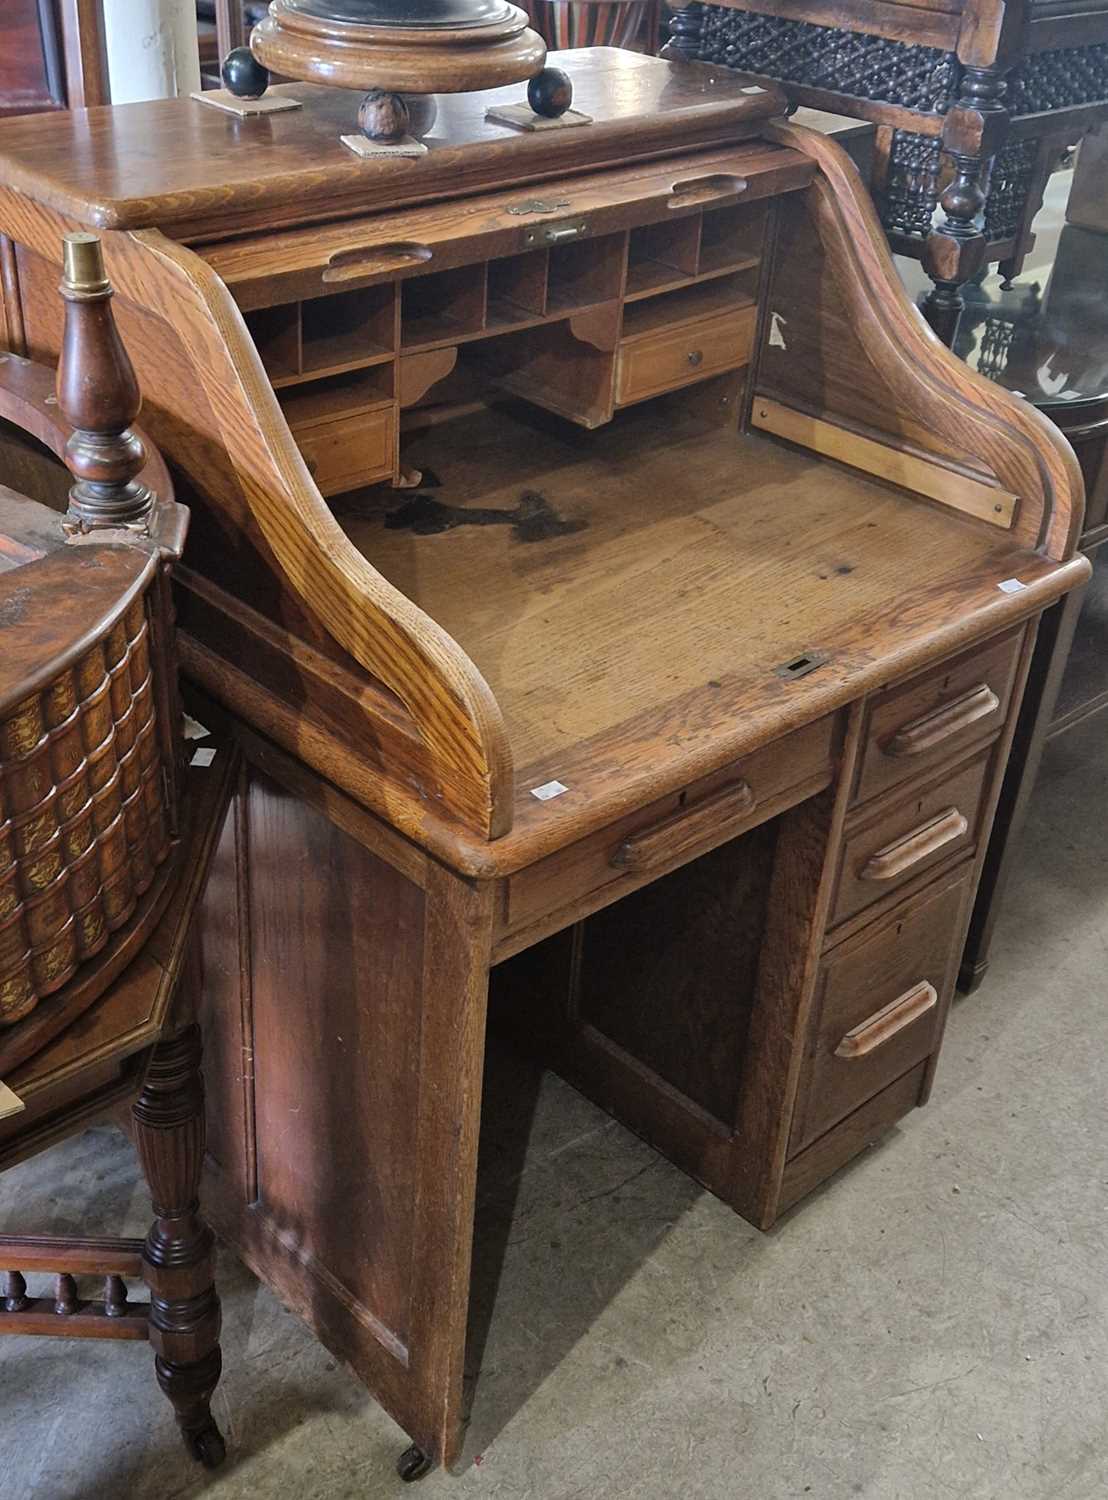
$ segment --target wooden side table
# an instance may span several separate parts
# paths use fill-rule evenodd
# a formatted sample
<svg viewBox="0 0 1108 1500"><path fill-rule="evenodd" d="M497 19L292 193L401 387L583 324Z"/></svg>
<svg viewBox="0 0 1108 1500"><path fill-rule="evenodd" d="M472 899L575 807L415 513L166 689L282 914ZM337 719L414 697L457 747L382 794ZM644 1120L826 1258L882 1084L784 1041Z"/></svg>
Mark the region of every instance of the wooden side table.
<svg viewBox="0 0 1108 1500"><path fill-rule="evenodd" d="M970 927L960 977L961 988L975 990L987 970L992 937L1004 889L1045 746L1051 740L1108 709L1108 459L1108 236L1069 224L1063 229L1045 297L1013 312L992 304L966 309L957 349L983 373L1029 398L1065 435L1076 451L1086 483L1086 511L1080 546L1094 566L1088 585L1045 614Z"/></svg>

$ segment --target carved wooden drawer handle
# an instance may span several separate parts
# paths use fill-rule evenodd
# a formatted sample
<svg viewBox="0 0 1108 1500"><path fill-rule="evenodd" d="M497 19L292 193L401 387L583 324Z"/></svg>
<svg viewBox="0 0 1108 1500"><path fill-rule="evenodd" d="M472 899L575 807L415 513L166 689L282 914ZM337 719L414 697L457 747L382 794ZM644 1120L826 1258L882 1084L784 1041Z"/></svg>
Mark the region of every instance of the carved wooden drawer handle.
<svg viewBox="0 0 1108 1500"><path fill-rule="evenodd" d="M942 705L930 713L904 726L893 734L882 747L888 756L901 758L923 753L992 714L1000 707L1000 700L987 684L982 683L955 700Z"/></svg>
<svg viewBox="0 0 1108 1500"><path fill-rule="evenodd" d="M398 242L376 246L354 247L333 253L321 277L324 284L359 279L368 275L389 273L424 264L432 260L433 252L430 247L419 243Z"/></svg>
<svg viewBox="0 0 1108 1500"><path fill-rule="evenodd" d="M967 819L958 809L951 807L905 836L873 853L862 867L858 878L869 881L882 882L895 879L948 844L964 836L969 827Z"/></svg>
<svg viewBox="0 0 1108 1500"><path fill-rule="evenodd" d="M628 838L615 849L610 858L611 865L632 872L647 872L695 850L707 838L719 835L729 822L746 819L757 804L754 794L746 780L739 780L721 789L690 809L683 809L651 828Z"/></svg>
<svg viewBox="0 0 1108 1500"><path fill-rule="evenodd" d="M671 208L686 207L691 203L725 199L744 193L748 185L748 180L735 174L719 173L674 182L670 188L669 203Z"/></svg>
<svg viewBox="0 0 1108 1500"><path fill-rule="evenodd" d="M835 1049L834 1056L848 1060L852 1060L866 1056L919 1018L937 1006L938 996L934 986L926 981L922 981L845 1034Z"/></svg>

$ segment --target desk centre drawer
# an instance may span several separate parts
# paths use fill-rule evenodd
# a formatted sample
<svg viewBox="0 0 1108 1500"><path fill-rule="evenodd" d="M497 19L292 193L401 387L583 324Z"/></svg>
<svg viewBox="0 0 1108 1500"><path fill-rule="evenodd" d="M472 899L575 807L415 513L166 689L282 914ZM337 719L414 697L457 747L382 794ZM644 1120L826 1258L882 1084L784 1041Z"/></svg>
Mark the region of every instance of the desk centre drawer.
<svg viewBox="0 0 1108 1500"><path fill-rule="evenodd" d="M840 741L838 716L830 715L795 732L682 790L639 810L512 876L507 883L507 910L498 936L497 959L526 946L526 942L512 942L512 936L528 932L527 941L543 936L741 834L830 784Z"/></svg>
<svg viewBox="0 0 1108 1500"><path fill-rule="evenodd" d="M867 801L910 777L924 772L998 732L1006 720L1019 661L1023 632L1022 626L981 647L975 648L875 697L869 707L863 737L855 800Z"/></svg>
<svg viewBox="0 0 1108 1500"><path fill-rule="evenodd" d="M621 407L749 363L757 318L757 306L751 305L624 340L619 349L616 380L616 404Z"/></svg>
<svg viewBox="0 0 1108 1500"><path fill-rule="evenodd" d="M790 1155L804 1148L935 1050L953 987L962 938L961 914L971 874L965 865L960 874L941 882L906 913L903 907L859 939L846 942L825 961L818 989L790 1140Z"/></svg>
<svg viewBox="0 0 1108 1500"><path fill-rule="evenodd" d="M902 887L913 877L972 848L977 839L993 756L987 749L978 756L922 787L914 787L902 800L882 804L873 817L846 833L839 878L829 927L841 922Z"/></svg>

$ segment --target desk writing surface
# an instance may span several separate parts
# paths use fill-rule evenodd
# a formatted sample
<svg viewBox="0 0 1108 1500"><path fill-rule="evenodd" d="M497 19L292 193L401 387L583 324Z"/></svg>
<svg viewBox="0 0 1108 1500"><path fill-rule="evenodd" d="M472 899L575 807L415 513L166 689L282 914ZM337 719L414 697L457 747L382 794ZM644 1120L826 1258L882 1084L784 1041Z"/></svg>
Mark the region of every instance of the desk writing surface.
<svg viewBox="0 0 1108 1500"><path fill-rule="evenodd" d="M351 538L383 574L452 634L487 679L502 709L515 754L517 791L514 838L540 820L636 780L648 758L652 775L674 780L708 762L723 735L747 747L831 710L857 692L858 675L878 660L894 676L900 654L929 622L968 623L1011 602L995 585L1015 572L1025 582L1051 571L1039 558L1014 549L1004 534L913 499L864 476L767 438L712 426L674 402L623 412L607 427L586 434L509 404L413 436L404 451L409 462L431 469L442 485L409 495L371 489L340 503L339 517ZM782 681L774 668L812 649L828 653L829 663L800 680ZM529 790L555 777L572 789L555 803L538 803ZM538 519L520 516L521 497L529 493ZM412 525L447 525L438 534L420 534ZM495 512L515 512L513 525Z"/></svg>

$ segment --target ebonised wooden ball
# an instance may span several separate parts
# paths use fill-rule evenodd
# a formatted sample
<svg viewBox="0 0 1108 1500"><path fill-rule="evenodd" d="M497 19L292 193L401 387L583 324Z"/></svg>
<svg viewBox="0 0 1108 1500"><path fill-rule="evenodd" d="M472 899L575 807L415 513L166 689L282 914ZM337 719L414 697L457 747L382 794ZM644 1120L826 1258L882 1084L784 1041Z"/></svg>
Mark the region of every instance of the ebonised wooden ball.
<svg viewBox="0 0 1108 1500"><path fill-rule="evenodd" d="M403 139L410 132L410 112L402 95L375 88L366 94L359 108L358 119L361 130L369 139L384 142L394 142Z"/></svg>
<svg viewBox="0 0 1108 1500"><path fill-rule="evenodd" d="M548 66L529 81L527 92L528 103L534 113L549 118L556 118L562 115L570 108L573 98L573 86L570 77L563 70Z"/></svg>
<svg viewBox="0 0 1108 1500"><path fill-rule="evenodd" d="M248 47L243 46L232 49L225 58L221 66L221 78L228 91L237 97L248 100L260 98L267 90L270 80L269 70L256 59Z"/></svg>

